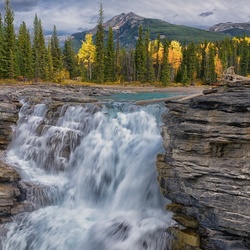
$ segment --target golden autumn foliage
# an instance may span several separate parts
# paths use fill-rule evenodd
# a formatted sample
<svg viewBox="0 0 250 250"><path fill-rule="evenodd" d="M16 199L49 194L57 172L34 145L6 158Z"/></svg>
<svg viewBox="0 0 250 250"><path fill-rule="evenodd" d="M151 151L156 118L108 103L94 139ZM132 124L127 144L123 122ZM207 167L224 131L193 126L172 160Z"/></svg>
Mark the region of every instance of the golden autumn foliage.
<svg viewBox="0 0 250 250"><path fill-rule="evenodd" d="M174 69L175 73L176 73L179 68L181 64L182 58L182 48L179 42L177 41L172 41L170 44L169 48L168 59L169 62L172 68Z"/></svg>
<svg viewBox="0 0 250 250"><path fill-rule="evenodd" d="M223 68L222 63L218 55L217 53L214 59L215 63L215 72L217 76L218 79L221 79L223 72Z"/></svg>
<svg viewBox="0 0 250 250"><path fill-rule="evenodd" d="M77 55L79 60L83 62L88 71L88 74L90 80L92 77L92 64L94 63L95 59L96 47L93 43L92 36L92 34L86 34L85 39L86 40L82 42L82 46L79 51Z"/></svg>
<svg viewBox="0 0 250 250"><path fill-rule="evenodd" d="M82 42L82 46L79 51L77 55L78 55L79 60L81 60L85 63L91 62L93 63L95 59L95 45L93 44L92 35L93 34L86 34L85 39L86 40Z"/></svg>
<svg viewBox="0 0 250 250"><path fill-rule="evenodd" d="M244 39L249 45L250 43L250 37L244 37Z"/></svg>
<svg viewBox="0 0 250 250"><path fill-rule="evenodd" d="M149 49L148 47L150 53L151 53L153 60L153 64L160 63L160 65L163 61L163 55L164 49L162 43L159 43L158 40L152 40L154 41L150 41L149 45Z"/></svg>
<svg viewBox="0 0 250 250"><path fill-rule="evenodd" d="M236 43L240 43L244 41L246 41L248 45L249 43L250 45L250 37L246 37L240 38L234 37L233 36L232 41Z"/></svg>

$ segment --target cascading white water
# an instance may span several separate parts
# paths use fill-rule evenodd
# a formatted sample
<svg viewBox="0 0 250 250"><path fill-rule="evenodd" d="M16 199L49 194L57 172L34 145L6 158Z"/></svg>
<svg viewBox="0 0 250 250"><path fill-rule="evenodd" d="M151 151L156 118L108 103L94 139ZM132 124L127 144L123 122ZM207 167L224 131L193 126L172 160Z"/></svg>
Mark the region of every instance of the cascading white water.
<svg viewBox="0 0 250 250"><path fill-rule="evenodd" d="M14 139L8 153L7 160L18 168L24 181L40 191L32 193L30 200L38 205L39 209L31 213L23 214L16 217L13 223L8 225L8 234L1 247L6 250L70 250L74 249L99 250L138 250L142 249L159 250L171 249L171 239L165 230L172 222L170 214L164 212L164 201L160 194L156 179L155 160L157 153L162 152L162 141L159 124L161 109L160 105L153 105L146 107L139 107L129 104L113 103L102 107L93 105L62 107L58 118L48 119L48 111L46 105L38 105L32 108L27 104L23 105Z"/></svg>

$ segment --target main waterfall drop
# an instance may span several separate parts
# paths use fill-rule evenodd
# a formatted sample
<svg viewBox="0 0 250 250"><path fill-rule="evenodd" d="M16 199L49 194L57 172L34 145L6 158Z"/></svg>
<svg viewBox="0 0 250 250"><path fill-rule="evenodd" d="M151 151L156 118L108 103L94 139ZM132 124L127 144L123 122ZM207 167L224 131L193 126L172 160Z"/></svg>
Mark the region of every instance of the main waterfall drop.
<svg viewBox="0 0 250 250"><path fill-rule="evenodd" d="M162 108L159 104L143 107L139 107L133 104L111 103L105 105L87 104L79 106L67 105L54 108L54 112L44 104L32 105L24 103L19 116L19 121L15 131L15 137L10 146L7 155L7 161L16 167L21 175L27 201L35 203L35 212L18 214L12 223L6 225L8 233L2 244L3 250L56 250L82 249L95 250L138 250L142 249L159 250L171 249L171 238L165 229L172 224L171 216L164 209L164 201L160 193L156 179L155 162L156 154L162 152L162 138L160 134L160 120Z"/></svg>

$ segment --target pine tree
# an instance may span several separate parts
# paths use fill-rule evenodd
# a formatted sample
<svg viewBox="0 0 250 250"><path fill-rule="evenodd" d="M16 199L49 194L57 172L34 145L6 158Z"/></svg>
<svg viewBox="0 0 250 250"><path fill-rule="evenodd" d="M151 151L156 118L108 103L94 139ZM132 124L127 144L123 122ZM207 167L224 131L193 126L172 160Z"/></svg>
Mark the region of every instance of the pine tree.
<svg viewBox="0 0 250 250"><path fill-rule="evenodd" d="M55 25L54 24L53 31L51 38L51 52L53 64L53 67L54 71L61 71L63 67L62 52L60 47L60 43L57 34L57 30Z"/></svg>
<svg viewBox="0 0 250 250"><path fill-rule="evenodd" d="M114 82L115 78L115 53L114 44L113 31L111 27L109 29L107 44L105 52L105 59L104 76L105 82Z"/></svg>
<svg viewBox="0 0 250 250"><path fill-rule="evenodd" d="M34 22L33 33L34 31L33 38L33 48L32 46L33 54L34 76L37 80L38 78L45 79L46 77L47 68L46 70L47 64L47 52L45 44L45 40L43 31L42 24L40 19L38 19L37 15L35 15Z"/></svg>
<svg viewBox="0 0 250 250"><path fill-rule="evenodd" d="M240 75L245 76L247 76L248 72L249 56L249 47L247 42L245 38L241 43L240 46L240 65L239 63L240 71Z"/></svg>
<svg viewBox="0 0 250 250"><path fill-rule="evenodd" d="M5 45L4 52L4 66L5 70L4 75L7 78L13 78L15 75L15 60L16 62L15 55L16 48L15 41L14 18L14 14L10 6L10 2L11 1L7 0L5 2L5 8L4 27L4 47Z"/></svg>
<svg viewBox="0 0 250 250"><path fill-rule="evenodd" d="M73 49L72 40L71 38L67 38L69 39L65 40L63 54L64 62L64 66L69 73L71 79L75 78L77 75L77 62L75 53Z"/></svg>
<svg viewBox="0 0 250 250"><path fill-rule="evenodd" d="M5 56L6 56L4 49L5 51L5 46L4 31L4 27L1 14L0 15L0 78L3 78L5 75L5 58L6 60Z"/></svg>
<svg viewBox="0 0 250 250"><path fill-rule="evenodd" d="M116 43L115 58L115 81L120 81L121 79L121 71L122 71L121 67L121 63L120 58L121 60L120 44L119 36L118 34Z"/></svg>
<svg viewBox="0 0 250 250"><path fill-rule="evenodd" d="M206 84L210 84L214 83L216 79L215 66L215 56L216 54L215 45L211 43L209 43L206 49L205 74L205 82Z"/></svg>
<svg viewBox="0 0 250 250"><path fill-rule="evenodd" d="M197 64L197 60L196 53L197 53L195 44L192 42L188 44L186 54L187 52L186 64L187 68L183 70L185 71L186 69L187 73L187 78L193 83L195 78L196 78L197 73L196 68Z"/></svg>
<svg viewBox="0 0 250 250"><path fill-rule="evenodd" d="M153 65L153 61L152 54L153 52L150 47L150 37L148 29L146 32L145 39L145 48L146 66L146 72L145 81L151 83L155 81L155 77Z"/></svg>
<svg viewBox="0 0 250 250"><path fill-rule="evenodd" d="M31 77L33 76L32 57L32 50L30 36L29 32L26 26L25 22L23 22L20 26L17 41L17 48L18 62L20 70L20 75L24 77Z"/></svg>
<svg viewBox="0 0 250 250"><path fill-rule="evenodd" d="M168 60L169 43L168 42L165 38L164 40L163 49L163 58L161 74L161 81L164 86L166 86L170 84L170 66Z"/></svg>
<svg viewBox="0 0 250 250"><path fill-rule="evenodd" d="M156 62L156 78L158 82L160 78L161 67L160 58L161 43L160 35L160 33L157 38L157 47Z"/></svg>
<svg viewBox="0 0 250 250"><path fill-rule="evenodd" d="M47 53L47 58L46 73L46 79L50 81L52 81L54 78L54 74L53 61L51 49L51 41L49 41L47 51L48 55Z"/></svg>
<svg viewBox="0 0 250 250"><path fill-rule="evenodd" d="M131 48L128 52L124 47L120 52L120 58L121 72L120 79L123 83L123 81L127 81L129 82L135 80L135 68L134 64L135 58L135 50Z"/></svg>
<svg viewBox="0 0 250 250"><path fill-rule="evenodd" d="M136 80L141 82L145 82L146 68L146 64L145 45L143 36L142 32L143 32L142 26L140 26L139 31L138 37L136 45L135 54L135 60L136 76Z"/></svg>
<svg viewBox="0 0 250 250"><path fill-rule="evenodd" d="M96 79L97 83L103 83L104 79L104 59L105 55L104 40L104 30L103 23L104 13L103 8L101 3L100 5L99 16L97 28L96 39L96 64L95 71Z"/></svg>
<svg viewBox="0 0 250 250"><path fill-rule="evenodd" d="M200 47L201 52L199 53L201 53L201 57L200 70L199 75L198 75L200 79L205 79L206 65L206 52L208 44L206 40L204 43L204 45L203 43Z"/></svg>

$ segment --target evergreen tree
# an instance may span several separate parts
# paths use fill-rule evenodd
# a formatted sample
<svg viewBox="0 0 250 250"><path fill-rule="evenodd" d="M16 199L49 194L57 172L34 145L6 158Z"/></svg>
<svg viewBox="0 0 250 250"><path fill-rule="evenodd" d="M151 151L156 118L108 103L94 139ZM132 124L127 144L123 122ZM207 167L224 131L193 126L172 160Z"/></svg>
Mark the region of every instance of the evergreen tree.
<svg viewBox="0 0 250 250"><path fill-rule="evenodd" d="M181 81L185 86L187 84L190 79L188 76L188 74L187 65L184 65L184 69L182 73L182 77Z"/></svg>
<svg viewBox="0 0 250 250"><path fill-rule="evenodd" d="M210 84L214 83L216 79L215 66L215 58L216 52L215 45L211 43L209 43L206 50L206 55L205 72L205 82L206 84Z"/></svg>
<svg viewBox="0 0 250 250"><path fill-rule="evenodd" d="M29 31L28 30L26 27L26 25L24 21L20 26L18 35L17 44L17 48L18 62L20 71L20 75L24 77L31 77L33 76L32 57L32 49Z"/></svg>
<svg viewBox="0 0 250 250"><path fill-rule="evenodd" d="M206 52L208 44L206 40L203 45L202 43L201 49L200 47L201 53L201 62L200 67L199 78L201 79L205 79L206 63Z"/></svg>
<svg viewBox="0 0 250 250"><path fill-rule="evenodd" d="M186 68L184 68L184 73L186 69L186 74L185 78L187 79L187 78L193 83L195 78L196 78L197 73L196 69L197 65L197 60L196 53L197 53L195 44L192 42L188 44L186 54L187 52L186 61ZM185 84L187 81L186 79L186 81Z"/></svg>
<svg viewBox="0 0 250 250"><path fill-rule="evenodd" d="M231 59L232 53L231 46L229 38L227 38L225 39L219 43L218 47L219 51L219 57L221 61L223 70L227 69L231 64Z"/></svg>
<svg viewBox="0 0 250 250"><path fill-rule="evenodd" d="M15 75L15 61L16 63L15 54L16 49L15 40L14 20L14 14L10 6L10 2L11 1L7 0L5 2L5 8L4 27L4 57L3 55L4 61L4 66L5 70L4 75L7 78L13 78Z"/></svg>
<svg viewBox="0 0 250 250"><path fill-rule="evenodd" d="M61 71L63 68L62 52L60 47L60 43L57 34L56 26L54 24L53 31L51 38L51 52L53 64L53 67L54 71Z"/></svg>
<svg viewBox="0 0 250 250"><path fill-rule="evenodd" d="M51 49L51 41L49 41L47 51L48 55L47 53L47 58L46 73L46 79L50 81L54 79L54 74L53 61Z"/></svg>
<svg viewBox="0 0 250 250"><path fill-rule="evenodd" d="M64 61L64 66L69 73L70 74L70 78L72 79L77 76L77 62L75 53L73 49L72 40L71 38L67 38L69 39L65 40L63 53Z"/></svg>
<svg viewBox="0 0 250 250"><path fill-rule="evenodd" d="M103 8L101 3L100 5L99 16L97 28L96 39L96 65L95 69L96 81L99 83L103 83L104 79L104 59L105 55L104 38L103 16L104 14Z"/></svg>
<svg viewBox="0 0 250 250"><path fill-rule="evenodd" d="M3 78L5 75L5 57L6 55L5 50L5 46L4 31L4 27L1 14L0 15L0 78Z"/></svg>
<svg viewBox="0 0 250 250"><path fill-rule="evenodd" d="M146 68L146 64L145 45L143 36L142 32L143 32L142 26L140 26L139 31L138 38L136 43L135 56L135 60L136 76L136 80L141 82L145 82Z"/></svg>
<svg viewBox="0 0 250 250"><path fill-rule="evenodd" d="M153 60L152 55L153 51L150 48L150 37L148 29L145 36L145 48L146 66L146 72L145 81L150 83L154 82L155 78L153 63Z"/></svg>
<svg viewBox="0 0 250 250"><path fill-rule="evenodd" d="M121 60L120 56L121 58L120 48L120 44L119 35L118 35L116 43L115 58L115 81L120 81L121 77L121 63L120 58Z"/></svg>
<svg viewBox="0 0 250 250"><path fill-rule="evenodd" d="M33 38L33 48L32 46L33 54L34 76L37 80L39 78L44 79L46 78L47 66L47 52L45 44L45 40L41 21L42 20L38 19L37 15L35 15L33 27L33 33L34 31Z"/></svg>
<svg viewBox="0 0 250 250"><path fill-rule="evenodd" d="M113 32L112 27L109 27L109 30L107 44L105 52L105 62L104 73L105 81L108 82L114 82L115 78L115 54L114 43Z"/></svg>
<svg viewBox="0 0 250 250"><path fill-rule="evenodd" d="M131 48L128 52L124 47L121 51L121 71L121 81L129 81L127 82L134 81L135 79L135 68L134 64L135 58L135 50Z"/></svg>
<svg viewBox="0 0 250 250"><path fill-rule="evenodd" d="M165 39L164 38L163 51L163 58L161 74L161 82L162 82L164 86L166 86L170 84L170 66L168 60L168 53L169 49L168 51L169 44L167 40Z"/></svg>
<svg viewBox="0 0 250 250"><path fill-rule="evenodd" d="M240 69L240 75L245 76L249 75L248 74L248 70L249 56L249 47L247 42L245 38L241 43L240 46L240 61L239 65Z"/></svg>
<svg viewBox="0 0 250 250"><path fill-rule="evenodd" d="M161 44L160 33L157 38L157 50L156 65L156 78L158 82L160 78L161 67L160 58L160 54Z"/></svg>

